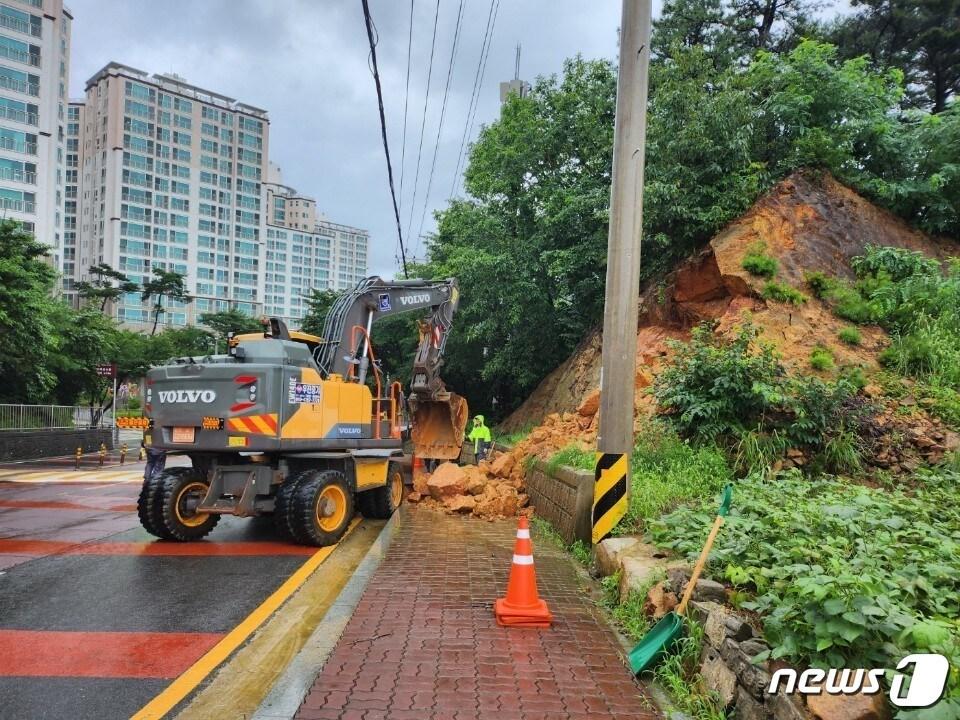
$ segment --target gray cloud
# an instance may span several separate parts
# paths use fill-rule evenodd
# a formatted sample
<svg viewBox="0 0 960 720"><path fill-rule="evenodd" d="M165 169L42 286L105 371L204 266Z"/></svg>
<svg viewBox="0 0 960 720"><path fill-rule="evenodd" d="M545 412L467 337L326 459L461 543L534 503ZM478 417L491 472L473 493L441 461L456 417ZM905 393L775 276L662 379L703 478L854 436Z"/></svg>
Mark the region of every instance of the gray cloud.
<svg viewBox="0 0 960 720"><path fill-rule="evenodd" d="M74 15L71 96L82 97L86 80L111 59L150 72L176 72L196 84L270 111L270 155L283 169L286 182L317 198L319 206L334 220L367 228L371 233L370 272L389 275L396 271L397 243L381 142L374 83L368 69L368 48L360 0L125 0L70 0ZM513 77L515 45L522 44L521 78L559 73L564 59L579 53L588 58L615 58L620 0L502 0L480 97L474 138L481 124L495 119L499 110L498 83ZM434 230L432 211L445 205L451 188L490 0L464 0L464 20L423 233ZM378 56L395 177L399 184L409 10L407 0L370 0L371 10L379 33ZM415 0L415 7L402 218L406 232L420 132L435 1ZM434 64L413 227L416 235L432 158L459 0L441 0Z"/></svg>

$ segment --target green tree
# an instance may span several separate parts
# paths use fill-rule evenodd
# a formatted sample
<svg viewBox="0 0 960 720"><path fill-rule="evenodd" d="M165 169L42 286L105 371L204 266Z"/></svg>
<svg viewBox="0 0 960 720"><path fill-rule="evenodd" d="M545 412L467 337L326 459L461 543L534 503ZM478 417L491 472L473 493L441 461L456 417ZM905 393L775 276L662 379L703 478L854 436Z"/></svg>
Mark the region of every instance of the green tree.
<svg viewBox="0 0 960 720"><path fill-rule="evenodd" d="M55 272L46 259L48 248L23 230L20 224L11 220L0 221L0 340L4 348L0 356L0 374L5 380L0 386L0 399L6 402L38 402L46 398L55 383L55 376L50 370L50 362L59 345L51 318L56 308L51 295L55 282Z"/></svg>
<svg viewBox="0 0 960 720"><path fill-rule="evenodd" d="M312 288L309 296L305 298L308 308L307 312L301 323L300 329L304 332L322 337L325 322L328 312L340 294L332 290L323 290Z"/></svg>
<svg viewBox="0 0 960 720"><path fill-rule="evenodd" d="M899 68L903 71L906 79L908 105L932 108L933 113L944 112L960 89L960 0L853 0L852 6L859 11L834 23L829 36L846 57L869 56L874 62Z"/></svg>
<svg viewBox="0 0 960 720"><path fill-rule="evenodd" d="M125 293L136 292L140 289L138 284L129 280L125 274L114 269L108 263L101 263L90 267L90 274L95 278L91 281L81 281L76 284L77 293L87 301L100 302L100 312L104 311L108 302L115 300Z"/></svg>
<svg viewBox="0 0 960 720"><path fill-rule="evenodd" d="M142 301L153 300L153 323L151 335L155 335L161 314L165 313L164 300L183 302L189 302L193 299L186 293L185 276L179 273L158 268L153 268L154 278L144 283L141 294Z"/></svg>
<svg viewBox="0 0 960 720"><path fill-rule="evenodd" d="M199 316L200 323L211 329L218 343L225 343L230 333L240 334L262 331L262 326L259 320L236 309L215 313L204 313Z"/></svg>
<svg viewBox="0 0 960 720"><path fill-rule="evenodd" d="M458 277L463 298L447 348L450 386L468 395L475 406L490 410L495 398L503 408L514 408L545 374L560 362L598 317L602 306L612 144L615 77L610 63L577 58L566 62L562 78L539 78L527 98L512 97L503 105L500 120L484 128L472 149L465 177L466 199L455 201L438 216L438 234L430 243L431 260L425 273L430 277Z"/></svg>

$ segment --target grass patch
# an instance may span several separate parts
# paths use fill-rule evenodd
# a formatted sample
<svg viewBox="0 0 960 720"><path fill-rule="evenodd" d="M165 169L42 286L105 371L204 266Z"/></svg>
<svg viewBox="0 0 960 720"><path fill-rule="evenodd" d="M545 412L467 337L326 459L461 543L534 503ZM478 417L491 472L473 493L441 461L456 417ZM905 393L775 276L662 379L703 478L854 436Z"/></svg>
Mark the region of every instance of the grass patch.
<svg viewBox="0 0 960 720"><path fill-rule="evenodd" d="M777 260L766 253L766 246L762 243L755 243L748 248L747 253L744 257L741 264L743 268L752 275L760 277L771 278L775 276L778 270L778 264Z"/></svg>
<svg viewBox="0 0 960 720"><path fill-rule="evenodd" d="M550 472L554 472L560 467L567 467L584 470L592 470L595 465L595 451L586 449L582 445L575 443L571 443L558 451L547 460L546 465L546 469Z"/></svg>
<svg viewBox="0 0 960 720"><path fill-rule="evenodd" d="M654 421L638 434L631 465L632 491L628 513L615 532L626 534L642 529L648 521L684 502L715 496L727 481L732 480L733 474L724 452L712 445L695 446L681 439L673 429L663 422Z"/></svg>
<svg viewBox="0 0 960 720"><path fill-rule="evenodd" d="M770 281L765 284L761 295L764 299L796 305L801 305L807 301L807 297L803 294L791 286L774 281Z"/></svg>
<svg viewBox="0 0 960 720"><path fill-rule="evenodd" d="M532 423L518 430L507 433L503 433L496 430L493 431L493 437L494 441L508 445L512 447L527 437L532 430L534 426Z"/></svg>
<svg viewBox="0 0 960 720"><path fill-rule="evenodd" d="M813 369L819 371L824 371L833 369L834 365L833 353L828 349L821 346L817 346L812 351L810 355L810 364Z"/></svg>
<svg viewBox="0 0 960 720"><path fill-rule="evenodd" d="M688 618L685 622L687 633L676 642L672 651L666 655L654 671L654 676L666 690L682 712L697 720L726 720L727 714L718 694L707 689L699 672L700 659L704 639L702 626Z"/></svg>
<svg viewBox="0 0 960 720"><path fill-rule="evenodd" d="M843 342L849 345L856 346L860 345L862 341L861 333L857 327L849 326L841 329L838 333L838 338Z"/></svg>

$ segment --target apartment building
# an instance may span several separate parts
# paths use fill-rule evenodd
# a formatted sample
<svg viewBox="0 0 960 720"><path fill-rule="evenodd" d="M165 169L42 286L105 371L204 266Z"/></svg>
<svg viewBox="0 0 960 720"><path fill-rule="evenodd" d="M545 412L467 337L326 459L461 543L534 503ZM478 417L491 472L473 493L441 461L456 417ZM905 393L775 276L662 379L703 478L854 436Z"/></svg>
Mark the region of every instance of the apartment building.
<svg viewBox="0 0 960 720"><path fill-rule="evenodd" d="M350 287L366 273L367 232L334 223L317 213L316 202L281 184L278 169L269 170L269 117L264 110L188 83L184 78L169 74L151 75L113 61L87 81L85 99L68 105L67 165L78 164L80 173L67 175L67 197L78 202L66 205L66 227L77 228L78 258L66 287L88 277L90 267L105 262L139 284L149 281L156 268L184 274L191 302L166 301L160 325L179 326L198 323L200 314L235 309L251 315L276 314L296 326L307 308L305 298L313 287L339 289ZM109 309L126 326L143 328L152 325L152 301L143 302L139 293L128 293Z"/></svg>
<svg viewBox="0 0 960 720"><path fill-rule="evenodd" d="M176 75L154 75L117 63L110 63L87 81L85 101L70 106L83 123L79 143L81 169L79 214L80 242L75 280L83 279L92 265L105 262L140 284L150 280L156 267L185 275L188 291L195 299L189 303L168 302L160 323L177 326L195 323L198 314L235 308L253 315L262 312L261 182L267 167L269 122L266 111L215 92L197 87ZM129 293L111 308L118 320L132 327L151 324L151 301L143 302L138 293Z"/></svg>
<svg viewBox="0 0 960 720"><path fill-rule="evenodd" d="M304 195L283 183L281 169L271 162L264 194L264 209L266 242L264 283L265 313L282 318L294 327L299 324L308 308L306 300L312 288L338 291L350 288L366 276L369 236L366 230L335 223L318 211L315 199Z"/></svg>
<svg viewBox="0 0 960 720"><path fill-rule="evenodd" d="M66 120L71 28L72 16L61 0L4 0L0 5L0 211L3 217L17 220L40 240L52 248L51 259L60 271L74 262L75 248L66 246L64 239L65 124Z"/></svg>

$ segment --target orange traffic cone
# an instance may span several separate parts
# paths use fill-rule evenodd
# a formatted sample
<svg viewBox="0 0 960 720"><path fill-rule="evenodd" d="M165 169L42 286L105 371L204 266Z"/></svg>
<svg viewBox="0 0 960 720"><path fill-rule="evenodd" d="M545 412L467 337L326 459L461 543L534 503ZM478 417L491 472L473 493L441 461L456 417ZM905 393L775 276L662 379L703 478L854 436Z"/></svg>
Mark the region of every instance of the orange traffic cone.
<svg viewBox="0 0 960 720"><path fill-rule="evenodd" d="M528 520L525 516L520 516L512 566L505 598L499 599L495 602L495 614L498 624L505 627L520 627L543 628L550 627L552 616L545 603L538 595Z"/></svg>

